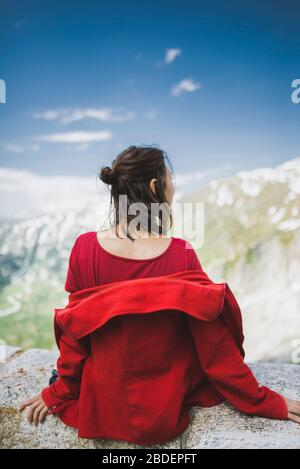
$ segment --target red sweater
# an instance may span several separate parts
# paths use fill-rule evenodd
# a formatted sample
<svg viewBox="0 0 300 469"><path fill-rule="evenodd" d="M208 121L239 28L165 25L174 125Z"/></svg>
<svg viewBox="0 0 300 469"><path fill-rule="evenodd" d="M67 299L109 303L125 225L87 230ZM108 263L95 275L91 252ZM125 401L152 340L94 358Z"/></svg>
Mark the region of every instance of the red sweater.
<svg viewBox="0 0 300 469"><path fill-rule="evenodd" d="M65 290L71 292L66 308L55 309L55 335L60 354L57 364L59 379L42 391L42 396L51 413L55 412L66 424L77 428L79 437L117 439L144 445L158 444L171 440L183 432L189 424L188 410L191 405L212 406L227 400L243 413L287 420L287 406L282 396L266 387L261 387L244 361L242 319L237 301L226 283L216 284L205 274L191 245L175 237L164 253L149 260L126 259L109 253L98 244L95 231L78 236L71 252Z"/></svg>

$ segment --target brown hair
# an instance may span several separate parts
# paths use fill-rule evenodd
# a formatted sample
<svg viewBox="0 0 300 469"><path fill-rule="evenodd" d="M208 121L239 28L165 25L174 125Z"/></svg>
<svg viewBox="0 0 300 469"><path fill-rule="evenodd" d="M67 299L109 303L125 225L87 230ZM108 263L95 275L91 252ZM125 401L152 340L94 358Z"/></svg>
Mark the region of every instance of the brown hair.
<svg viewBox="0 0 300 469"><path fill-rule="evenodd" d="M165 193L166 185L166 165L168 165L170 171L173 172L171 163L166 153L161 149L151 146L143 146L139 147L132 145L120 153L113 161L111 167L107 166L102 167L100 172L99 177L103 182L111 186L110 195L110 208L114 215L114 223L115 225L122 221L126 221L127 231L127 236L133 241L134 239L128 234L128 224L137 215L131 215L128 209L131 204L138 202L145 204L148 213L147 220L147 226L139 226L149 232L153 232L162 234L166 232L166 226L163 220L168 219L171 227L173 222L172 215ZM151 214L151 204L162 204L159 208L158 219L155 220ZM127 196L126 215L122 210L119 203L121 194ZM151 189L149 184L152 178L157 178L155 194Z"/></svg>

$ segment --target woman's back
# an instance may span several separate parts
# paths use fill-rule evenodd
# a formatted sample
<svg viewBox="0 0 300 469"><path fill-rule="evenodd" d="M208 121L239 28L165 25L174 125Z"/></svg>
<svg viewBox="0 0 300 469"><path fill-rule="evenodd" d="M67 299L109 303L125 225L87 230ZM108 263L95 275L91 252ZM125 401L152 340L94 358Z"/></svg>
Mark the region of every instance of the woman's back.
<svg viewBox="0 0 300 469"><path fill-rule="evenodd" d="M184 270L201 269L201 265L195 252L190 243L180 238L175 237L160 239L138 239L134 242L126 240L110 239L109 240L95 231L91 231L78 236L71 251L67 276L65 284L66 291L71 292L81 289L121 280L164 275ZM142 253L144 245L144 258L125 257L123 253L133 255ZM136 243L136 251L129 252L127 242ZM150 252L157 255L149 257ZM124 240L124 249L121 247Z"/></svg>
<svg viewBox="0 0 300 469"><path fill-rule="evenodd" d="M173 217L171 207L175 188L172 172L167 166L168 159L162 149L130 146L113 161L112 167L102 167L99 178L109 186L114 218L113 225L119 235L121 230L128 239L108 235L116 232L88 232L78 236L71 250L65 288L70 293L82 290L79 294L71 295L67 307L55 311L55 336L60 355L57 363L58 379L42 390L41 394L22 404L22 408L32 405L29 420L45 416L48 409L57 413L63 422L78 429L78 436L85 438L110 438L142 444L162 443L179 435L189 424L188 408L192 405L211 406L227 400L240 410L249 414L285 419L290 416L285 398L266 387L261 387L243 360L242 339L242 318L237 302L226 284L215 284L205 274L191 244L180 238L167 238L163 236L172 226ZM290 419L298 421L299 403L289 400L289 407L298 414ZM172 277L173 283L169 283L168 275ZM58 318L64 318L63 326Z"/></svg>

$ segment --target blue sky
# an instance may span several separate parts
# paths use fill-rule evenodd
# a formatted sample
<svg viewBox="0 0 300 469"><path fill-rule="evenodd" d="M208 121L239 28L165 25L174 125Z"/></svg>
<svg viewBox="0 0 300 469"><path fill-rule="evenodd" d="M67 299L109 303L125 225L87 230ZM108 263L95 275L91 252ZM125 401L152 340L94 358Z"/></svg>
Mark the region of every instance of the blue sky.
<svg viewBox="0 0 300 469"><path fill-rule="evenodd" d="M272 166L300 155L300 106L291 102L291 82L300 76L300 42L299 27L300 3L293 1L154 1L31 1L0 0L0 78L5 80L7 89L6 104L0 104L0 166L28 170L45 175L91 175L129 145L158 145L167 151L177 172L184 173L207 171L223 174L264 166Z"/></svg>

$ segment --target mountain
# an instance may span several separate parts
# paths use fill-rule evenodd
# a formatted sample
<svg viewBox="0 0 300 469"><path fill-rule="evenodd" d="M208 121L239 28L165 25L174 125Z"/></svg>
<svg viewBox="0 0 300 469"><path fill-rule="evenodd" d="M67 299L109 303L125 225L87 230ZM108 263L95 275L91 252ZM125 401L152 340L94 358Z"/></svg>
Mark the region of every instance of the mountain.
<svg viewBox="0 0 300 469"><path fill-rule="evenodd" d="M211 181L206 186L188 193L190 178L186 187L181 187L179 204L201 202L204 207L204 244L197 251L201 263L205 271L216 281L227 281L234 292L242 309L246 339L245 345L248 360L269 359L291 361L293 346L300 337L300 159L296 159L273 168L262 168L252 171L240 172L231 177ZM101 183L97 184L96 177L43 177L27 172L4 169L0 170L0 197L3 202L0 208L1 227L0 232L0 338L10 344L18 344L24 347L51 347L53 343L53 309L66 303L67 299L64 284L69 253L76 236L82 232L100 229L108 215L109 192Z"/></svg>
<svg viewBox="0 0 300 469"><path fill-rule="evenodd" d="M203 245L197 252L203 267L215 281L226 281L234 292L242 309L246 336L245 346L248 360L275 359L290 361L293 353L300 344L300 187L300 157L273 168L262 168L252 171L238 173L233 177L212 181L206 188L191 193L182 198L181 202L202 202L204 206L205 229Z"/></svg>
<svg viewBox="0 0 300 469"><path fill-rule="evenodd" d="M53 309L66 303L66 295L64 285L69 253L76 236L81 233L100 228L107 212L108 192L105 187L98 184L95 177L43 177L29 172L6 169L0 169L0 194L2 202L0 209L1 226L0 231L0 338L10 344L16 344L25 347L51 347L53 343Z"/></svg>

